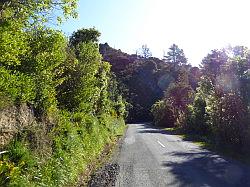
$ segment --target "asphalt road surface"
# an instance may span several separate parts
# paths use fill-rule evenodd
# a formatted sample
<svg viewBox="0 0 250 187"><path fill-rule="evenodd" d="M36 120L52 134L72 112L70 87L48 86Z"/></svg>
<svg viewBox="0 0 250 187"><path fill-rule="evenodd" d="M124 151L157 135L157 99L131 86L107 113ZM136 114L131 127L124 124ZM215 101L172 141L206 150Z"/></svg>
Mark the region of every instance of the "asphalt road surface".
<svg viewBox="0 0 250 187"><path fill-rule="evenodd" d="M206 186L231 187L229 186L245 187L250 186L250 167L235 161L226 159L202 148L192 142L184 141L177 135L172 135L166 131L155 128L153 126L145 124L130 124L127 131L124 141L123 141L120 154L118 158L118 163L120 166L120 171L117 177L116 186L123 187L146 187L150 186L154 187L163 186L193 186L201 187Z"/></svg>

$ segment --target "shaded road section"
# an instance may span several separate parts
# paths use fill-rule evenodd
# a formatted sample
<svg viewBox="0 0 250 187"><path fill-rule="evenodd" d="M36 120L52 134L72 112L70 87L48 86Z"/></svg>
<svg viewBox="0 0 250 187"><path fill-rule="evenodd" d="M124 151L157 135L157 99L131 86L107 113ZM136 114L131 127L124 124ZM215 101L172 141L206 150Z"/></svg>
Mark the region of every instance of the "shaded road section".
<svg viewBox="0 0 250 187"><path fill-rule="evenodd" d="M129 126L122 145L118 161L120 168L119 176L117 177L116 186L119 187L143 187L150 186L154 187L173 186L193 186L201 187L205 186L226 187L237 186L241 187L250 186L250 167L235 161L226 159L200 147L194 143L182 140L179 136L170 134L166 131L156 128L148 124L129 124Z"/></svg>

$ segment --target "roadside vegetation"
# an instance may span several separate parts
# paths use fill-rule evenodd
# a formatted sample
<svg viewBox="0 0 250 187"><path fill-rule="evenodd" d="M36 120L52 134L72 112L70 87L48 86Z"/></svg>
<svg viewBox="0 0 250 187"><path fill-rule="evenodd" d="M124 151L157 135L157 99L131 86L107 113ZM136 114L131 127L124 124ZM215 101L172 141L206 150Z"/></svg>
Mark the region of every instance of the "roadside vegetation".
<svg viewBox="0 0 250 187"><path fill-rule="evenodd" d="M151 110L153 114L155 123L160 126L171 127L177 128L187 134L185 139L190 139L199 140L204 142L215 150L224 152L232 156L241 157L249 157L250 136L250 113L249 109L250 105L249 101L250 95L250 76L249 72L250 64L250 53L249 49L243 46L238 46L225 49L217 50L212 50L202 61L199 70L199 80L196 87L193 89L187 77L188 73L183 66L176 64L176 67L183 70L178 76L179 78L168 87L162 100L158 101L153 105ZM178 59L178 55L175 55L174 58Z"/></svg>
<svg viewBox="0 0 250 187"><path fill-rule="evenodd" d="M1 146L0 163L0 186L59 186L72 185L76 183L80 174L87 168L88 164L94 161L101 153L106 145L115 141L117 135L121 135L125 127L124 118L126 114L126 103L120 92L114 75L110 70L110 64L103 61L99 51L98 38L101 34L95 29L81 29L73 33L69 39L60 31L48 26L52 23L59 23L70 17L77 17L75 10L78 2L74 0L46 1L41 0L35 1L30 0L26 1L9 0L0 2L0 13L1 17L0 24L0 105L1 111L13 106L20 107L26 104L33 113L36 120L25 126L20 125L9 143ZM56 17L57 12L60 16Z"/></svg>
<svg viewBox="0 0 250 187"><path fill-rule="evenodd" d="M77 17L77 0L28 0L24 1L12 0L2 0L0 4L0 112L9 111L14 107L25 114L23 108L28 108L35 119L28 124L23 124L14 111L16 126L9 139L10 131L4 131L2 126L10 123L12 119L1 119L0 150L0 186L71 186L77 183L80 174L84 173L90 163L95 162L108 144L113 144L118 136L123 134L125 127L125 118L129 122L153 121L157 126L176 129L200 140L207 142L214 147L236 153L240 155L249 155L250 139L250 52L247 47L239 46L212 50L202 61L200 67L193 67L185 56L184 51L175 44L172 45L162 59L153 57L146 44L134 54L126 54L120 50L114 49L107 44L99 44L100 32L94 28L83 28L75 31L68 39L62 31L57 30L62 22L68 19Z"/></svg>

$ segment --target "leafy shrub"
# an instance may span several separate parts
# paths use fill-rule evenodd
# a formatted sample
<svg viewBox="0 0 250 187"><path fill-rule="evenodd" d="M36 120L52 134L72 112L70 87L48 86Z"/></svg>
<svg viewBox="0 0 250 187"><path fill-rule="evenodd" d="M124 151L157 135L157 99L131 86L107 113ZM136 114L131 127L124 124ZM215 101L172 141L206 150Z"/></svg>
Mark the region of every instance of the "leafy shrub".
<svg viewBox="0 0 250 187"><path fill-rule="evenodd" d="M201 97L197 96L194 100L193 104L189 105L188 108L186 125L185 127L188 132L197 133L201 135L204 135L209 133L209 128L207 124L206 117L206 102Z"/></svg>
<svg viewBox="0 0 250 187"><path fill-rule="evenodd" d="M28 102L32 103L35 97L34 90L35 90L35 86L34 79L29 76L22 73L17 72L9 70L3 67L0 67L0 91L2 96L5 97L10 98L5 101L7 102L11 102L9 101L16 102L16 101L23 102Z"/></svg>
<svg viewBox="0 0 250 187"><path fill-rule="evenodd" d="M174 127L175 125L175 119L176 121L174 114L173 108L169 102L162 100L157 102L152 106L151 111L153 115L155 124L159 126L166 127Z"/></svg>
<svg viewBox="0 0 250 187"><path fill-rule="evenodd" d="M222 97L220 99L217 110L212 112L216 112L217 121L218 122L214 124L214 128L218 143L224 145L224 144L232 146L235 148L239 149L239 147L243 146L244 139L246 134L247 116L247 112L244 104L241 98L241 97L236 94L232 93L228 93L230 94L226 94Z"/></svg>
<svg viewBox="0 0 250 187"><path fill-rule="evenodd" d="M36 185L55 186L63 186L76 183L78 178L78 175L86 169L87 165L95 160L103 150L106 144L113 142L117 136L123 133L125 126L123 118L118 119L106 114L99 118L92 116L88 116L83 113L78 113L77 118L82 120L77 120L77 122L72 122L76 116L72 116L71 113L65 111L60 114L57 126L49 133L48 137L50 137L52 144L47 145L51 147L52 153L45 157L47 149L40 150L41 147L35 147L32 149L28 146L33 144L33 140L26 137L29 134L25 133L21 136L19 135L8 147L8 152L0 162L1 185L36 186Z"/></svg>

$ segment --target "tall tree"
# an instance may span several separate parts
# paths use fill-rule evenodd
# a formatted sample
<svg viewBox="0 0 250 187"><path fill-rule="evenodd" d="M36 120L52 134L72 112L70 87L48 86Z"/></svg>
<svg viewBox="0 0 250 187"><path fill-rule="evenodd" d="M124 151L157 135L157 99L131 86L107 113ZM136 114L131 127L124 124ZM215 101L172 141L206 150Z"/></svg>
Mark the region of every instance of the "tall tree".
<svg viewBox="0 0 250 187"><path fill-rule="evenodd" d="M222 70L225 66L228 60L228 56L225 50L212 50L202 61L202 68L203 74L204 74L210 78L213 82L213 83L215 82L217 77L222 73Z"/></svg>
<svg viewBox="0 0 250 187"><path fill-rule="evenodd" d="M187 64L187 58L185 56L183 49L181 49L177 46L179 45L173 44L169 49L169 51L168 51L166 56L164 56L164 60L167 62L174 64L175 66L179 66Z"/></svg>
<svg viewBox="0 0 250 187"><path fill-rule="evenodd" d="M141 55L141 57L146 59L147 58L152 57L152 53L146 44L142 45L142 46L137 52L140 57Z"/></svg>

